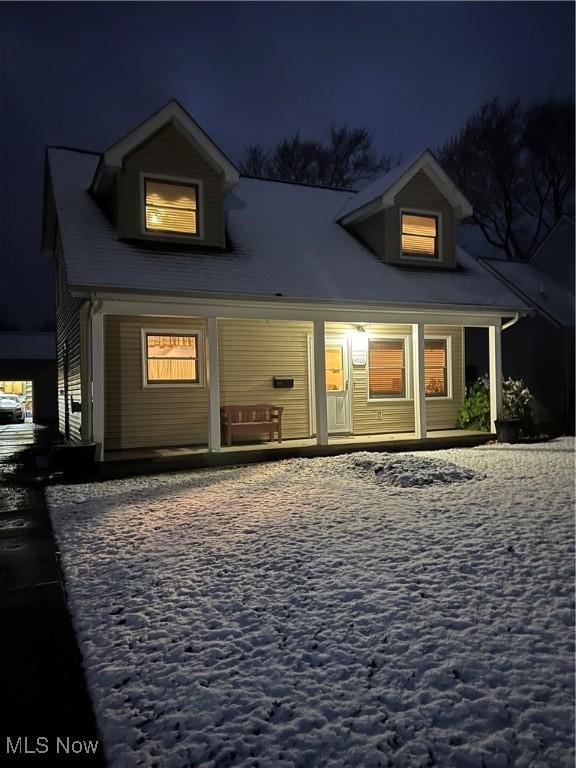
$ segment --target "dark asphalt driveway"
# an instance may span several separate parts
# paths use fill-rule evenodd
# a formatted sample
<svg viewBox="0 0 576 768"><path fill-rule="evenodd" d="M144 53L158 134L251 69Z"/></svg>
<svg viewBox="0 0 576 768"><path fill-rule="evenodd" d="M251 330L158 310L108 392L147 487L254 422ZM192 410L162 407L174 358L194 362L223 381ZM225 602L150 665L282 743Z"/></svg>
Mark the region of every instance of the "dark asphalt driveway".
<svg viewBox="0 0 576 768"><path fill-rule="evenodd" d="M0 764L55 764L104 766L101 749L96 756L79 755L75 757L64 752L56 753L56 738L82 740L98 738L90 700L87 691L79 652L70 617L46 504L43 478L27 476L14 457L23 449L45 438L46 433L31 425L0 425L0 688L4 712L0 720ZM15 754L8 754L7 736L18 747ZM17 740L19 736L28 737L27 742ZM47 742L35 741L40 737L47 737Z"/></svg>

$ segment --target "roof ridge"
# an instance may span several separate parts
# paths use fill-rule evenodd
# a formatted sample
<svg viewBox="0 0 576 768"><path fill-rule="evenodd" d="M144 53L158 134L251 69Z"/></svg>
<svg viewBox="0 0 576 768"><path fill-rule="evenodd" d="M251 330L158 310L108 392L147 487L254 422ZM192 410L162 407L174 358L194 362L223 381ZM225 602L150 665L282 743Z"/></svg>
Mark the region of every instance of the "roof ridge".
<svg viewBox="0 0 576 768"><path fill-rule="evenodd" d="M517 264L530 265L530 260L516 259L512 259L505 257L494 257L480 256L476 259L480 261L501 262L513 264Z"/></svg>
<svg viewBox="0 0 576 768"><path fill-rule="evenodd" d="M239 173L240 178L245 178L253 180L289 184L297 186L302 186L328 190L355 194L359 191L344 187L339 187L327 185L315 184L309 182L305 182L260 176L249 174Z"/></svg>
<svg viewBox="0 0 576 768"><path fill-rule="evenodd" d="M535 250L532 254L529 260L531 262L536 256L551 237L558 229L563 220L568 219L573 225L575 222L575 218L566 212L563 212L559 218L552 227L546 234Z"/></svg>
<svg viewBox="0 0 576 768"><path fill-rule="evenodd" d="M87 154L99 156L103 156L101 152L63 145L57 145L49 144L45 146L47 150L52 149L68 151L83 154Z"/></svg>
<svg viewBox="0 0 576 768"><path fill-rule="evenodd" d="M488 262L493 262L520 263L529 267L537 273L543 278L542 282L550 283L573 299L569 291L560 283L529 262L506 259L489 259L486 258L478 260L487 271L494 275L507 287L524 301L543 314L555 325L559 327L565 324L560 320L536 298L523 286L518 285L507 275L500 272L498 268L491 266Z"/></svg>

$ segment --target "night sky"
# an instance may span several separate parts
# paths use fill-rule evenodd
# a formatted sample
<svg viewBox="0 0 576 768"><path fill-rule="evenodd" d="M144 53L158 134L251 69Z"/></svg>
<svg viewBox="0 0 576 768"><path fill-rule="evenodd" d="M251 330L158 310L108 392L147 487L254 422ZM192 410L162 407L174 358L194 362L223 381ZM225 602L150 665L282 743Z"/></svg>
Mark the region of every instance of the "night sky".
<svg viewBox="0 0 576 768"><path fill-rule="evenodd" d="M44 148L49 143L101 151L174 96L233 160L238 162L247 143L270 144L299 128L302 135L323 134L331 122L370 127L377 150L406 158L427 146L434 148L459 129L472 111L489 98L537 100L551 96L574 97L574 3L231 3L166 3L120 4L3 3L0 7L0 322L10 321L25 329L41 328L52 321L53 299L51 267L40 251L41 209Z"/></svg>

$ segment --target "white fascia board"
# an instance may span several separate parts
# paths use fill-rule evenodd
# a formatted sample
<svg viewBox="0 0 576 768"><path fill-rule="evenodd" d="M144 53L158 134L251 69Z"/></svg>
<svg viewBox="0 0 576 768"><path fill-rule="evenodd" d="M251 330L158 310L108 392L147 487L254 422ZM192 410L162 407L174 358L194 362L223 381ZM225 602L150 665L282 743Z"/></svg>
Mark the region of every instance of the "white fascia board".
<svg viewBox="0 0 576 768"><path fill-rule="evenodd" d="M268 308L275 311L281 308L299 312L341 310L353 312L392 312L406 314L438 312L450 312L468 314L492 315L496 317L529 316L534 313L529 307L509 306L498 306L426 303L411 304L386 302L374 303L363 301L288 299L223 294L216 297L212 294L199 294L145 293L133 290L101 290L97 287L69 286L70 295L76 298L90 298L101 300L141 303L186 306L201 304L208 307L225 308L239 308L252 307L257 309Z"/></svg>
<svg viewBox="0 0 576 768"><path fill-rule="evenodd" d="M416 322L433 325L462 325L482 327L500 324L502 317L508 317L516 313L518 309L437 306L433 307L418 306L398 308L393 306L373 305L359 305L283 302L274 302L245 300L177 299L171 301L165 297L149 296L97 294L102 301L102 312L106 314L184 317L196 316L201 317L269 319L310 321L321 320L328 322L409 324Z"/></svg>
<svg viewBox="0 0 576 768"><path fill-rule="evenodd" d="M147 304L153 307L157 305L187 307L201 305L207 308L226 309L237 309L244 311L246 307L261 310L279 311L286 310L300 313L338 311L357 313L372 312L392 312L405 315L412 315L416 313L450 313L490 315L494 317L528 316L533 313L529 307L507 306L499 307L495 306L421 303L417 304L372 303L363 301L351 302L332 300L286 299L249 296L227 295L217 296L202 294L176 295L169 293L156 293L152 294L126 290L100 290L96 287L83 288L79 287L68 287L72 296L78 298L90 297L103 301L121 302Z"/></svg>
<svg viewBox="0 0 576 768"><path fill-rule="evenodd" d="M196 144L210 163L224 175L226 185L233 185L237 183L239 178L238 170L203 130L176 101L172 101L141 124L122 139L110 147L103 155L104 165L111 167L120 168L124 157L167 124L171 123L182 132L184 136Z"/></svg>
<svg viewBox="0 0 576 768"><path fill-rule="evenodd" d="M471 216L473 212L473 207L452 181L429 150L425 150L407 170L389 189L369 203L343 217L341 221L344 225L363 220L379 211L394 206L397 193L421 170L427 174L432 182L447 198L457 213L457 219Z"/></svg>

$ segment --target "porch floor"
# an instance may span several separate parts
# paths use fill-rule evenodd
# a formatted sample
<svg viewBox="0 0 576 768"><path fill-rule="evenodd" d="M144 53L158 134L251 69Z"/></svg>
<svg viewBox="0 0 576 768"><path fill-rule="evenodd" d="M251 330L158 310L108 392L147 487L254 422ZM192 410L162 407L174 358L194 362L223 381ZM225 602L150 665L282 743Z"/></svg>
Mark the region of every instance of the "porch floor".
<svg viewBox="0 0 576 768"><path fill-rule="evenodd" d="M338 454L361 450L411 451L480 445L493 439L495 435L486 432L452 429L429 431L424 439L418 440L412 432L369 435L331 435L328 445L318 446L315 438L282 440L283 442L236 443L231 446L223 446L219 453L211 453L206 446L186 446L159 448L148 448L105 451L104 460L99 466L102 476L116 476L191 468L260 462L295 457L309 457Z"/></svg>

